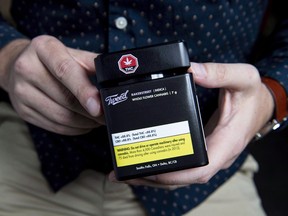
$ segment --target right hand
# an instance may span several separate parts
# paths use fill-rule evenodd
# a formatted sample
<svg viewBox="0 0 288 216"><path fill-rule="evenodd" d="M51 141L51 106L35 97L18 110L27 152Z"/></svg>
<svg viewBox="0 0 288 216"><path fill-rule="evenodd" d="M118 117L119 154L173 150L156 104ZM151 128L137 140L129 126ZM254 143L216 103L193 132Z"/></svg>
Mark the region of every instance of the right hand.
<svg viewBox="0 0 288 216"><path fill-rule="evenodd" d="M11 52L9 60L6 58L4 70L1 71L1 87L8 92L11 101L14 108L22 119L37 126L53 132L65 135L76 135L86 133L104 123L98 90L89 80L88 75L95 74L94 59L98 54L65 47L60 41L53 37L49 36L38 36L30 41L28 40L22 40L22 42L17 44L17 40L1 50L3 56L6 49L6 54Z"/></svg>

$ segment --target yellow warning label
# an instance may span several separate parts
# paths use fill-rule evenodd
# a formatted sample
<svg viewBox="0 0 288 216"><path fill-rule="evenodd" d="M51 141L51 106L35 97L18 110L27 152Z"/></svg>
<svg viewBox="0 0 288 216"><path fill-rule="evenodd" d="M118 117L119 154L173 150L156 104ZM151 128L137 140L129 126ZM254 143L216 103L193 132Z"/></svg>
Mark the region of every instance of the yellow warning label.
<svg viewBox="0 0 288 216"><path fill-rule="evenodd" d="M118 168L119 167L154 161L158 160L172 158L182 156L190 155L194 153L192 143L190 132L185 134L183 134L172 136L144 141L123 145L114 146L115 155Z"/></svg>

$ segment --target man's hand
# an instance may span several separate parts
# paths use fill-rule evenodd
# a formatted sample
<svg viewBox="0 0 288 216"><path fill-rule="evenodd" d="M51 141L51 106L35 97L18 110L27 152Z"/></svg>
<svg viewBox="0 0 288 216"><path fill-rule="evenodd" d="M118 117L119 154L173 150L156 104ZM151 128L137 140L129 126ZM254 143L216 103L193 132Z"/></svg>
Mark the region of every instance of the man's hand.
<svg viewBox="0 0 288 216"><path fill-rule="evenodd" d="M103 123L103 119L98 89L90 83L88 76L95 73L94 64L95 53L68 48L55 38L50 36L40 36L35 38L31 41L27 40L17 40L12 42L2 49L0 53L1 59L4 58L5 62L0 68L0 86L8 92L10 98L14 108L22 119L47 130L66 135L73 135L85 133L98 126Z"/></svg>
<svg viewBox="0 0 288 216"><path fill-rule="evenodd" d="M208 123L205 127L206 139L208 151L209 165L202 167L151 176L144 178L125 181L129 184L155 186L169 188L173 189L181 186L196 183L207 183L219 170L228 168L244 149L249 142L265 123L271 118L274 107L273 99L271 94L264 84L262 84L259 74L256 68L251 65L245 64L222 64L210 63L200 64L192 63L188 71L193 73L195 81L197 84L207 88L220 88L219 104L218 108ZM111 181L116 181L113 171L109 176Z"/></svg>

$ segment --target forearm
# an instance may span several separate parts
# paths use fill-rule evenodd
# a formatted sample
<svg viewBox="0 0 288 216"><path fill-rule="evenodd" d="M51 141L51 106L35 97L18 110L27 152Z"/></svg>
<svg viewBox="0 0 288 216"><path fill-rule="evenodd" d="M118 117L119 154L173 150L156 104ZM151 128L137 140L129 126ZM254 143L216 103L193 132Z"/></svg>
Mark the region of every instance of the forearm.
<svg viewBox="0 0 288 216"><path fill-rule="evenodd" d="M20 33L17 29L12 26L0 15L0 57L1 61L0 68L0 88L5 90L6 92L7 90L7 79L9 72L9 68L11 64L19 54L26 45L28 41L24 35ZM1 1L1 8L3 7L3 3Z"/></svg>
<svg viewBox="0 0 288 216"><path fill-rule="evenodd" d="M29 43L30 41L26 39L17 39L9 43L0 50L0 57L1 61L0 68L0 88L5 89L3 90L8 91L8 85L7 87L8 82L9 72L12 64L22 51Z"/></svg>
<svg viewBox="0 0 288 216"><path fill-rule="evenodd" d="M274 112L273 119L275 119L279 122L282 122L287 115L288 106L287 105L288 81L287 77L288 75L288 17L280 2L277 2L277 5L275 2L275 8L273 9L271 14L277 22L275 22L274 29L271 34L264 42L262 48L264 52L262 57L260 61L255 64L259 71L262 77L262 80L268 88L273 97L274 101ZM273 125L272 124L267 126L272 129ZM267 133L266 126L263 134Z"/></svg>
<svg viewBox="0 0 288 216"><path fill-rule="evenodd" d="M268 55L264 56L260 61L256 63L256 66L260 72L262 76L269 77L274 79L278 81L286 90L288 93L288 81L287 77L288 73L288 19L282 21L275 31L273 35L267 43L269 47L268 48Z"/></svg>

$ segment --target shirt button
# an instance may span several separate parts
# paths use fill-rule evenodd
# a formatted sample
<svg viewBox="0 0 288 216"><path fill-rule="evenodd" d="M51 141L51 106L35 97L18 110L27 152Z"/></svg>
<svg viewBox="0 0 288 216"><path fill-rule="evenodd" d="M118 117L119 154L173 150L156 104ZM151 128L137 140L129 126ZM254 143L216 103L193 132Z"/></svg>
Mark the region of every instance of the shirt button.
<svg viewBox="0 0 288 216"><path fill-rule="evenodd" d="M115 24L118 29L122 29L126 28L126 27L128 23L126 18L122 17L118 17L115 21Z"/></svg>

